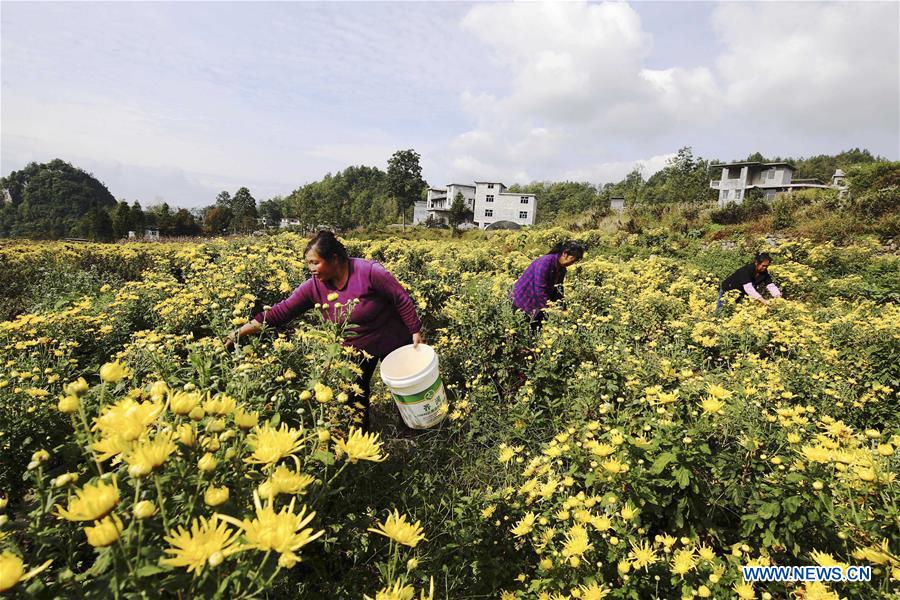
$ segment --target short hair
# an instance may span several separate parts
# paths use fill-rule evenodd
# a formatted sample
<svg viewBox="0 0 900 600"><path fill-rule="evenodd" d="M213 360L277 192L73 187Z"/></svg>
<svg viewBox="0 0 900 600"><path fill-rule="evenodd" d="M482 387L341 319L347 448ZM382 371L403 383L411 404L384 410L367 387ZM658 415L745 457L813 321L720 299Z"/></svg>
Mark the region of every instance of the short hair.
<svg viewBox="0 0 900 600"><path fill-rule="evenodd" d="M330 260L337 258L340 262L345 263L349 260L346 249L342 243L336 237L333 232L326 230L321 230L308 243L304 252L304 256L313 250L322 258L326 260Z"/></svg>
<svg viewBox="0 0 900 600"><path fill-rule="evenodd" d="M772 262L769 253L765 252L761 252L756 254L754 259L756 264L760 264L764 262Z"/></svg>

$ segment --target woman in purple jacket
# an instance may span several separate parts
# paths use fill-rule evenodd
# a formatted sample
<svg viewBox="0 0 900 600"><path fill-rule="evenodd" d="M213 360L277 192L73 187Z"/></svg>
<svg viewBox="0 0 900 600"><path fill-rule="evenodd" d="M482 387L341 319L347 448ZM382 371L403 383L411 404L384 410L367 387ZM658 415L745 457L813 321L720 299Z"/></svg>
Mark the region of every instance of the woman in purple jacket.
<svg viewBox="0 0 900 600"><path fill-rule="evenodd" d="M531 329L533 333L540 328L544 315L543 311L549 301L558 301L563 299L563 284L567 267L571 266L583 258L586 249L582 243L571 240L554 245L549 253L534 260L516 282L510 293L510 298L514 307L524 312L530 319Z"/></svg>
<svg viewBox="0 0 900 600"><path fill-rule="evenodd" d="M345 247L331 232L321 231L311 240L305 249L305 258L312 277L299 286L291 295L268 310L256 315L254 319L229 336L226 346L230 347L236 337L259 334L264 325L278 326L288 322L309 309L327 304L328 308L321 308L324 317L333 322L343 317L334 307L335 302L345 306L352 300L359 300L349 318L349 323L356 325L353 335L345 339L344 344L364 351L371 356L360 361L362 372L356 383L364 393L351 396L350 404L359 403L364 406L363 429L368 431L370 382L378 361L394 350L411 342L416 346L423 341L420 320L408 294L390 272L377 262L358 258L349 258Z"/></svg>

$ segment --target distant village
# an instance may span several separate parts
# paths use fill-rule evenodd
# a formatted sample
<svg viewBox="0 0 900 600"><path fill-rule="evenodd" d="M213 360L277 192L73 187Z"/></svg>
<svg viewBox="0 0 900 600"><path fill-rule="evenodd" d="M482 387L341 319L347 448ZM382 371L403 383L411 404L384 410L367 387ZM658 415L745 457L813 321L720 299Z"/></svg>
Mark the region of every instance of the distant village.
<svg viewBox="0 0 900 600"><path fill-rule="evenodd" d="M505 184L498 182L476 181L471 184L451 183L441 188L428 188L425 201L415 202L412 225L447 226L450 222L450 209L455 198L460 194L472 217L460 225L459 229L516 229L534 225L538 206L537 195L529 193L510 192ZM718 205L722 207L730 203L741 204L752 190L759 190L765 200L772 200L776 194L806 189L833 189L844 195L847 189L845 172L838 168L828 183L815 179L793 179L794 167L785 162L734 162L711 165L710 169L721 168L721 178L710 180L709 188L718 191ZM299 219L286 217L274 223L259 218L259 226L290 229L302 226ZM625 208L625 197L611 197L609 209L621 213ZM157 240L161 234L157 229L147 229L143 239ZM136 233L130 230L128 239L136 239Z"/></svg>

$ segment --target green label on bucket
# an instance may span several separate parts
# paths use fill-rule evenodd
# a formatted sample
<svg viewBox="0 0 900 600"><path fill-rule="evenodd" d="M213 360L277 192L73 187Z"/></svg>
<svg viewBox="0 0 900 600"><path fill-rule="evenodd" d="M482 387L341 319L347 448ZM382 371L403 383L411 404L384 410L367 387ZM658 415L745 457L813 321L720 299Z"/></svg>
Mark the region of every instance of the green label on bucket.
<svg viewBox="0 0 900 600"><path fill-rule="evenodd" d="M435 395L442 385L442 381L439 377L430 387L423 391L415 394L403 396L396 394L392 392L392 396L396 402L404 404L416 404L429 401L433 399Z"/></svg>

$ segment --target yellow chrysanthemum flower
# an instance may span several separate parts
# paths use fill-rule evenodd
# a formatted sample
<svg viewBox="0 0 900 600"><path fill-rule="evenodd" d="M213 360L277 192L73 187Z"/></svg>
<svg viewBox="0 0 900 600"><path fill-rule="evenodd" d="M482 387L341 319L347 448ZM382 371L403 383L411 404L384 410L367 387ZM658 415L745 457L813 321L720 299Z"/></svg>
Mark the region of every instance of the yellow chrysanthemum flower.
<svg viewBox="0 0 900 600"><path fill-rule="evenodd" d="M610 592L610 590L597 583L593 583L586 586L585 585L579 586L581 600L603 600Z"/></svg>
<svg viewBox="0 0 900 600"><path fill-rule="evenodd" d="M713 415L721 413L725 404L723 401L711 396L709 396L701 402L701 408L705 414Z"/></svg>
<svg viewBox="0 0 900 600"><path fill-rule="evenodd" d="M673 573L682 577L693 569L696 564L696 559L691 549L683 549L676 551L671 562L671 569Z"/></svg>
<svg viewBox="0 0 900 600"><path fill-rule="evenodd" d="M214 507L224 503L228 500L230 493L228 487L224 486L219 487L211 486L207 488L204 494L204 503L209 506Z"/></svg>
<svg viewBox="0 0 900 600"><path fill-rule="evenodd" d="M570 564L576 568L580 562L580 557L587 551L593 548L593 545L589 543L589 538L586 528L579 524L572 526L566 534L565 541L562 551L563 556L569 559Z"/></svg>
<svg viewBox="0 0 900 600"><path fill-rule="evenodd" d="M356 428L350 428L349 435L346 441L337 437L334 441L335 447L339 455L345 455L351 463L355 463L359 460L365 460L375 462L382 462L389 456L382 453L382 444L377 433L372 433L366 434Z"/></svg>
<svg viewBox="0 0 900 600"><path fill-rule="evenodd" d="M369 528L368 531L385 536L400 544L414 548L419 542L426 539L420 522L411 523L406 521L406 515L400 515L399 511L396 510L389 514L384 523L379 523L377 528Z"/></svg>
<svg viewBox="0 0 900 600"><path fill-rule="evenodd" d="M708 384L707 391L711 397L722 400L728 399L732 394L732 392L723 387L716 384Z"/></svg>
<svg viewBox="0 0 900 600"><path fill-rule="evenodd" d="M832 454L830 450L821 446L803 446L802 452L806 459L812 462L822 463L826 463L830 462Z"/></svg>
<svg viewBox="0 0 900 600"><path fill-rule="evenodd" d="M526 535L532 531L536 520L536 516L533 512L527 512L510 531L517 537L520 537Z"/></svg>
<svg viewBox="0 0 900 600"><path fill-rule="evenodd" d="M206 412L212 414L222 416L228 415L235 411L237 404L236 400L224 393L220 393L204 402L203 407Z"/></svg>
<svg viewBox="0 0 900 600"><path fill-rule="evenodd" d="M700 559L708 562L714 560L716 556L715 551L707 545L703 544L698 547L698 554Z"/></svg>
<svg viewBox="0 0 900 600"><path fill-rule="evenodd" d="M162 466L176 449L171 432L158 435L154 440L140 443L124 456L125 462L129 464L129 474L133 477L141 477Z"/></svg>
<svg viewBox="0 0 900 600"><path fill-rule="evenodd" d="M612 459L604 462L602 464L603 469L612 474L618 474L624 472L628 470L628 465L616 459Z"/></svg>
<svg viewBox="0 0 900 600"><path fill-rule="evenodd" d="M244 460L249 463L271 465L284 458L292 455L302 448L302 442L303 430L291 428L283 423L279 429L266 425L250 434L247 439L248 444L253 451L251 455Z"/></svg>
<svg viewBox="0 0 900 600"><path fill-rule="evenodd" d="M392 584L378 591L374 598L364 594L364 600L415 600L415 590L412 585L407 584L403 580L399 579ZM434 583L432 578L430 588L430 592L426 595L424 588L420 593L419 600L433 600L434 594Z"/></svg>
<svg viewBox="0 0 900 600"><path fill-rule="evenodd" d="M98 430L106 437L120 436L125 441L137 440L145 431L148 425L154 422L163 410L163 404L159 402L151 402L147 401L139 403L128 396L112 406L107 408L95 419L93 429Z"/></svg>
<svg viewBox="0 0 900 600"><path fill-rule="evenodd" d="M612 522L610 518L606 515L600 515L592 518L591 523L597 530L601 532L609 530L612 526Z"/></svg>
<svg viewBox="0 0 900 600"><path fill-rule="evenodd" d="M84 528L88 544L94 547L106 547L111 545L118 540L123 529L123 524L117 515L112 514L94 523L94 526Z"/></svg>
<svg viewBox="0 0 900 600"><path fill-rule="evenodd" d="M737 596L742 600L753 600L756 598L755 591L751 583L736 583L733 588Z"/></svg>
<svg viewBox="0 0 900 600"><path fill-rule="evenodd" d="M0 556L0 593L10 590L21 582L26 581L32 578L48 568L53 560L48 560L38 567L31 570L26 573L24 561L18 556L8 551L4 551Z"/></svg>
<svg viewBox="0 0 900 600"><path fill-rule="evenodd" d="M315 482L315 478L310 475L296 472L283 465L279 465L269 478L259 486L259 493L261 497L267 499L282 494L301 495L305 493L308 486Z"/></svg>
<svg viewBox="0 0 900 600"><path fill-rule="evenodd" d="M170 409L174 414L181 415L187 415L200 403L200 392L195 392L179 391L171 395L169 402Z"/></svg>
<svg viewBox="0 0 900 600"><path fill-rule="evenodd" d="M204 516L193 520L189 532L180 526L177 532L163 538L171 546L164 551L173 556L160 559L160 563L176 567L186 567L189 573L193 571L195 576L199 576L207 564L214 566L220 564L223 559L244 549L237 541L241 533L232 531L225 522L221 522L215 515L208 521Z"/></svg>
<svg viewBox="0 0 900 600"><path fill-rule="evenodd" d="M219 518L239 527L243 530L246 547L266 552L273 551L280 554L280 564L291 566L301 559L294 552L325 534L323 530L316 532L311 528L305 528L315 516L315 512L308 512L305 505L298 514L293 514L296 498L292 498L289 505L276 512L270 500L263 507L258 493L254 492L254 502L256 509L255 519L245 519L241 521L226 515L216 514Z"/></svg>
<svg viewBox="0 0 900 600"><path fill-rule="evenodd" d="M116 383L120 381L128 375L128 370L118 361L105 363L100 369L100 374L101 380L107 383Z"/></svg>
<svg viewBox="0 0 900 600"><path fill-rule="evenodd" d="M657 561L657 556L651 545L646 540L639 544L635 544L632 540L631 545L632 550L629 553L630 560L635 569L645 568L653 564Z"/></svg>
<svg viewBox="0 0 900 600"><path fill-rule="evenodd" d="M81 489L76 491L75 497L69 499L67 510L57 506L57 513L60 518L71 521L92 521L101 519L109 513L119 502L119 492L116 479L113 477L111 485L100 481L95 484L87 484Z"/></svg>
<svg viewBox="0 0 900 600"><path fill-rule="evenodd" d="M234 423L240 428L246 430L252 429L258 425L259 418L259 414L254 411L248 412L242 409L235 411L234 418Z"/></svg>

